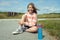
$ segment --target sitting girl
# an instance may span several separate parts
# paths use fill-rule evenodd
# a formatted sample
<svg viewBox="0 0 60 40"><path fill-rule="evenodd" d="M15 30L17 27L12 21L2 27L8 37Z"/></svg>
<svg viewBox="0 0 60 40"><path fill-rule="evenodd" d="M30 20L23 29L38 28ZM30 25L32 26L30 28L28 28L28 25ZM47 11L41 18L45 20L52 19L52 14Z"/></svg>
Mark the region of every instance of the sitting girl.
<svg viewBox="0 0 60 40"><path fill-rule="evenodd" d="M37 32L37 28L38 30L37 25L37 9L36 9L34 4L33 3L29 3L27 7L28 10L27 13L26 13L23 15L21 21L17 24L19 24L19 28L14 32L13 33L13 34L22 33L24 29L23 28L23 24L25 28L26 27L29 27L24 31L29 32Z"/></svg>

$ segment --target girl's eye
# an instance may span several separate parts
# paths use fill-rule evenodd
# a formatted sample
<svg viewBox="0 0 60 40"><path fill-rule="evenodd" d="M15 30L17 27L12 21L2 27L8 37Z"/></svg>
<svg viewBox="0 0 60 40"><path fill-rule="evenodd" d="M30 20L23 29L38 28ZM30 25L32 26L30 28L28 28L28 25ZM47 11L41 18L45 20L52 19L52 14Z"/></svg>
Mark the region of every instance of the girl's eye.
<svg viewBox="0 0 60 40"><path fill-rule="evenodd" d="M32 6L28 7L31 8L32 8Z"/></svg>

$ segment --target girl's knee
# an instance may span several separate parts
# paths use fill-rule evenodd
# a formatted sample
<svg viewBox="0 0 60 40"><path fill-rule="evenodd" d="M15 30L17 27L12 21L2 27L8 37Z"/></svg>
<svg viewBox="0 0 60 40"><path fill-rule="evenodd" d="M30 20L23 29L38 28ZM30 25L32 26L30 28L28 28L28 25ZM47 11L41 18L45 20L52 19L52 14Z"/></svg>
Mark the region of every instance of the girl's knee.
<svg viewBox="0 0 60 40"><path fill-rule="evenodd" d="M31 31L36 32L38 28L36 27L35 27L31 29L33 30Z"/></svg>
<svg viewBox="0 0 60 40"><path fill-rule="evenodd" d="M20 21L19 23L18 21L18 24L22 24L24 23Z"/></svg>

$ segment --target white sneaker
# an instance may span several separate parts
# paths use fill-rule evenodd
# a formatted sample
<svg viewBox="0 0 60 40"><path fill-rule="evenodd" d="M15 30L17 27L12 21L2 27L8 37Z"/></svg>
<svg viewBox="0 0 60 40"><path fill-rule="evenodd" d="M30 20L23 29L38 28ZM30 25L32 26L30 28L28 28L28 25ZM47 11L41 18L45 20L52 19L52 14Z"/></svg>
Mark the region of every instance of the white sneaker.
<svg viewBox="0 0 60 40"><path fill-rule="evenodd" d="M12 32L13 35L20 34L24 32L22 31L18 31L20 30Z"/></svg>
<svg viewBox="0 0 60 40"><path fill-rule="evenodd" d="M24 29L23 31L24 27L23 29L24 26L21 27L20 24L18 28L16 31L12 32L13 36L14 35L18 34L23 33Z"/></svg>
<svg viewBox="0 0 60 40"><path fill-rule="evenodd" d="M15 31L11 33L14 35L23 33L23 29L18 29Z"/></svg>
<svg viewBox="0 0 60 40"><path fill-rule="evenodd" d="M18 32L16 31L11 33L14 35L19 34L23 32Z"/></svg>
<svg viewBox="0 0 60 40"><path fill-rule="evenodd" d="M20 33L18 32L12 32L13 35L18 34Z"/></svg>

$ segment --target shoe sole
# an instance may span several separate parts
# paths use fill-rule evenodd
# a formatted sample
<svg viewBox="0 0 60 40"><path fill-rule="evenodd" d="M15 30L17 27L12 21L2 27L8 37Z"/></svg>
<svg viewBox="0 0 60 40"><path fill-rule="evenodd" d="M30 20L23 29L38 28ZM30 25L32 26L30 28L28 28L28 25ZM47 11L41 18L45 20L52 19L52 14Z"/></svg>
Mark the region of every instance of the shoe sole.
<svg viewBox="0 0 60 40"><path fill-rule="evenodd" d="M16 35L20 34L22 33L13 33L11 34Z"/></svg>

